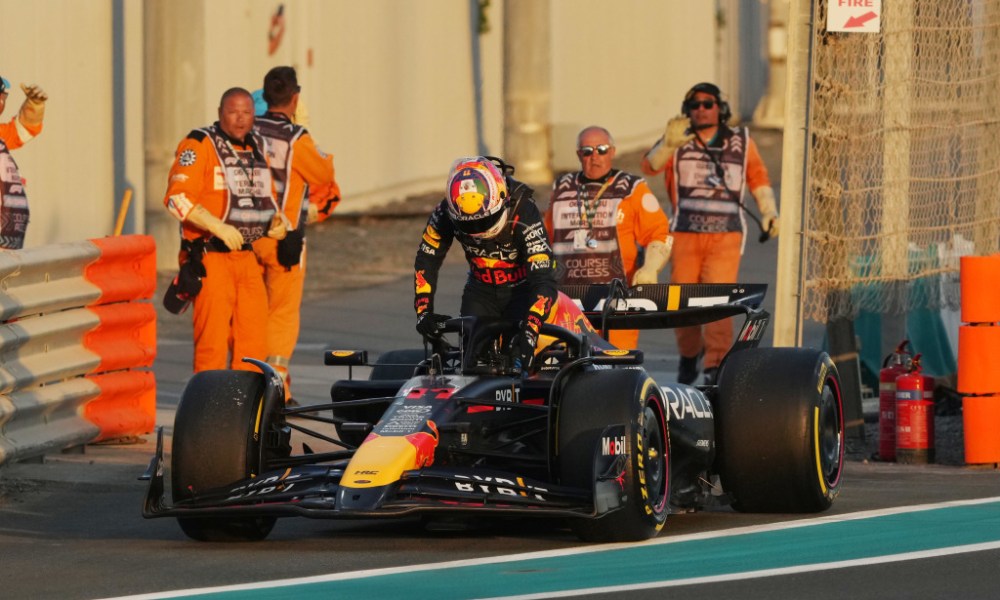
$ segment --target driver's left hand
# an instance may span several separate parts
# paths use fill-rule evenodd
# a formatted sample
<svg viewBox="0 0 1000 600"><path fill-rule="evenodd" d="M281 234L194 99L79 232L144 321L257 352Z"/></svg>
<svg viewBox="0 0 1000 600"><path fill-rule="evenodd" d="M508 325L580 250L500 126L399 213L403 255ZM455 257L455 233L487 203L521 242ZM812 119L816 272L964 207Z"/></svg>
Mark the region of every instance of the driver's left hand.
<svg viewBox="0 0 1000 600"><path fill-rule="evenodd" d="M526 327L512 339L511 350L513 365L514 369L524 374L530 371L534 358L534 352L537 345L538 336L530 327Z"/></svg>
<svg viewBox="0 0 1000 600"><path fill-rule="evenodd" d="M418 333L425 337L434 338L439 337L444 327L444 323L451 317L431 312L423 312L417 317L416 329Z"/></svg>

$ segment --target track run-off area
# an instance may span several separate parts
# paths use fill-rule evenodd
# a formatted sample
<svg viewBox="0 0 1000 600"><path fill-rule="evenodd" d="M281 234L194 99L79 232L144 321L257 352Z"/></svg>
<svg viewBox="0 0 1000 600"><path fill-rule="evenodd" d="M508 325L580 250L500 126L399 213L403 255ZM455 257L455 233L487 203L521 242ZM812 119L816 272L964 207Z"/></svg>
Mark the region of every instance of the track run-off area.
<svg viewBox="0 0 1000 600"><path fill-rule="evenodd" d="M1000 497L985 498L881 509L655 539L642 543L605 545L359 571L221 587L179 590L120 597L132 600L159 598L239 599L307 598L393 598L448 600L479 598L532 599L605 595L704 584L739 581L918 560L1000 549Z"/></svg>

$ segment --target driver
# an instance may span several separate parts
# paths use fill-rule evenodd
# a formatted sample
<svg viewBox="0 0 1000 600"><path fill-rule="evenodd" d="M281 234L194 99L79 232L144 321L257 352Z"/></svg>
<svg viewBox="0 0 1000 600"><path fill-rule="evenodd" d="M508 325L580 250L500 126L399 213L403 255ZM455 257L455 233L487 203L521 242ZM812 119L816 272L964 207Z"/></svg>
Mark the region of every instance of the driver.
<svg viewBox="0 0 1000 600"><path fill-rule="evenodd" d="M451 167L447 183L447 195L430 215L415 260L415 308L417 315L417 331L424 336L432 337L438 334L446 317L434 313L434 300L440 268L453 241L458 239L470 267L461 302L460 315L501 318L521 323L520 332L511 344L515 368L527 371L533 358L541 325L548 317L556 300L557 293L552 252L543 223L528 186L506 175L502 170L512 169L498 159L477 156L457 159Z"/></svg>

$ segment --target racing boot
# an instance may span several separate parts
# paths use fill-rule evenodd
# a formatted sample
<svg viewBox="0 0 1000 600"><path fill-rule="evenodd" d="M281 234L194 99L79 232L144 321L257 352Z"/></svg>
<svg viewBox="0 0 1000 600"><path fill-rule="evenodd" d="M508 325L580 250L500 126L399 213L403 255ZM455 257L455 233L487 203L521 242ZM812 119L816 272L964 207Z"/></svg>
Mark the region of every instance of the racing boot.
<svg viewBox="0 0 1000 600"><path fill-rule="evenodd" d="M709 367L704 370L704 380L703 385L709 386L716 385L717 381L718 367Z"/></svg>
<svg viewBox="0 0 1000 600"><path fill-rule="evenodd" d="M689 357L681 356L679 364L677 381L682 384L689 385L693 384L696 380L700 372L700 365L704 350L694 357Z"/></svg>

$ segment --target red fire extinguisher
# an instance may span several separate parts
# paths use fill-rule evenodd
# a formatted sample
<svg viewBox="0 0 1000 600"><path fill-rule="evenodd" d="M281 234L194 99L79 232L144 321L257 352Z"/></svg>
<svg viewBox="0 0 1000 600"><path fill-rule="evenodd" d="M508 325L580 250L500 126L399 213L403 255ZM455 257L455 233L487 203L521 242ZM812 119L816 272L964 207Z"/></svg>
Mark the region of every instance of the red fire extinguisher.
<svg viewBox="0 0 1000 600"><path fill-rule="evenodd" d="M896 461L896 380L898 376L910 372L911 354L907 349L909 341L904 339L897 347L893 354L887 356L880 371L879 380L879 459L885 461Z"/></svg>
<svg viewBox="0 0 1000 600"><path fill-rule="evenodd" d="M896 378L896 420L895 443L896 457L899 463L922 464L934 462L934 421L933 378L921 374L920 353L913 357L911 371Z"/></svg>

